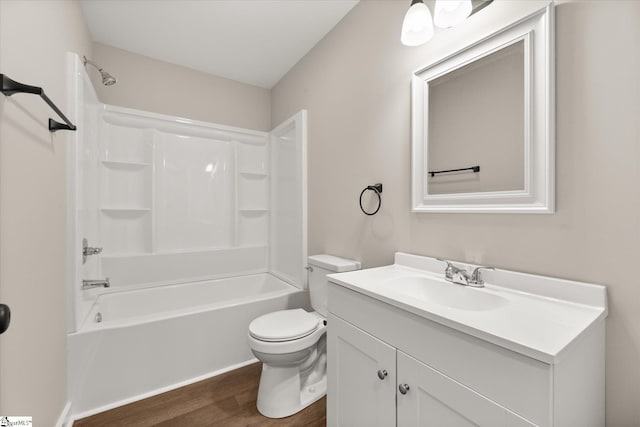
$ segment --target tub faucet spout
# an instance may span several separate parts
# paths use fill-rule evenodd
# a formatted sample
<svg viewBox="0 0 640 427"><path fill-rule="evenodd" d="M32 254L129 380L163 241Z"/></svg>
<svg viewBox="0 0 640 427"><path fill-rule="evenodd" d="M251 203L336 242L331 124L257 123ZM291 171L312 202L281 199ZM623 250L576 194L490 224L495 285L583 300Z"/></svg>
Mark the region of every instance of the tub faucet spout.
<svg viewBox="0 0 640 427"><path fill-rule="evenodd" d="M83 280L82 283L82 290L85 290L94 288L99 287L106 287L104 288L110 287L110 282L108 277L103 280Z"/></svg>

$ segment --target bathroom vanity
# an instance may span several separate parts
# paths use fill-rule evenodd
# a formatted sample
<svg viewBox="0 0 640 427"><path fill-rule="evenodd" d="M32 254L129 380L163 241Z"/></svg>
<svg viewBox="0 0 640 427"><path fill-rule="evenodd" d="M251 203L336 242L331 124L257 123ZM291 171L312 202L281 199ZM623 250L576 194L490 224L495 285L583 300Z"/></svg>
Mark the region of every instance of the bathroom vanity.
<svg viewBox="0 0 640 427"><path fill-rule="evenodd" d="M329 276L328 357L328 426L492 426L603 426L605 411L605 319L607 315L606 287L502 270L482 272L486 285L482 289L458 285L444 280L445 263L432 258L397 253L394 265ZM471 271L473 266L456 264Z"/></svg>

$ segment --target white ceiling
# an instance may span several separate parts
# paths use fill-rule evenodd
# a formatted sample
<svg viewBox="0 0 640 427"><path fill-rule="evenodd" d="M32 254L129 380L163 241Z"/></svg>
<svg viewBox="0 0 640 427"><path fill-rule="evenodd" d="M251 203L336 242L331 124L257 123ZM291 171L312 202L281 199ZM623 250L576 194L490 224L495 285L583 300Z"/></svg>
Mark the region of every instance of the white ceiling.
<svg viewBox="0 0 640 427"><path fill-rule="evenodd" d="M357 4L357 0L82 0L82 6L93 41L219 76L270 89L324 36Z"/></svg>

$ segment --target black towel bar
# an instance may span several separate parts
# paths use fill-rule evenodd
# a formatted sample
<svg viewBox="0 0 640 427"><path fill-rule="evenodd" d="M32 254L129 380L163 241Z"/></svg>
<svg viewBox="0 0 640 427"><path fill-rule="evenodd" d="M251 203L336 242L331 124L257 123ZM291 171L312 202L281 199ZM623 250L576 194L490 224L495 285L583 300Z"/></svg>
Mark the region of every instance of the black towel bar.
<svg viewBox="0 0 640 427"><path fill-rule="evenodd" d="M479 166L474 166L466 168L455 169L436 171L429 171L428 174L432 177L433 177L437 174L447 173L463 171L470 170L468 171L472 171L477 174L480 170L480 166L478 165Z"/></svg>
<svg viewBox="0 0 640 427"><path fill-rule="evenodd" d="M51 132L55 132L59 130L70 130L75 131L77 128L60 110L48 97L42 88L40 87L23 84L15 81L3 74L0 74L1 86L2 84L0 91L6 96L11 96L17 93L26 93L39 95L64 121L66 124L58 122L50 118L49 117L48 128Z"/></svg>

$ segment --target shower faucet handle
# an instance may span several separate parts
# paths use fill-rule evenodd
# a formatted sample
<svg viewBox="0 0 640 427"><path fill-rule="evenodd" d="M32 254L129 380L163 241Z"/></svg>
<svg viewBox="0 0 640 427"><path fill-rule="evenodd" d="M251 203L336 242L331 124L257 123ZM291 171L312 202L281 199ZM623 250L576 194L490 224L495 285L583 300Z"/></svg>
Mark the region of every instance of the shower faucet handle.
<svg viewBox="0 0 640 427"><path fill-rule="evenodd" d="M90 247L88 246L88 242L86 238L83 238L82 245L83 249L82 253L83 257L83 264L86 263L86 260L88 256L100 254L102 252L103 248L99 247Z"/></svg>
<svg viewBox="0 0 640 427"><path fill-rule="evenodd" d="M98 247L87 247L83 248L83 255L88 255L86 256L98 254L102 252L102 248Z"/></svg>

